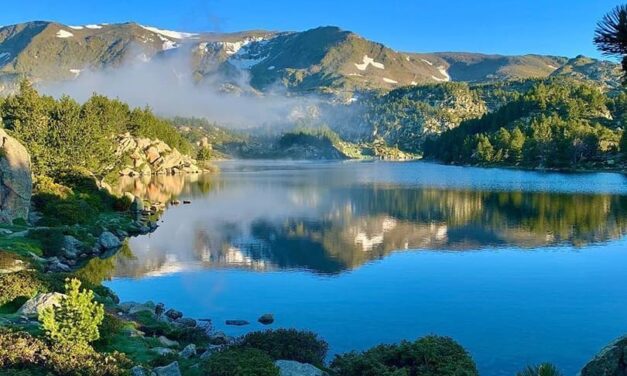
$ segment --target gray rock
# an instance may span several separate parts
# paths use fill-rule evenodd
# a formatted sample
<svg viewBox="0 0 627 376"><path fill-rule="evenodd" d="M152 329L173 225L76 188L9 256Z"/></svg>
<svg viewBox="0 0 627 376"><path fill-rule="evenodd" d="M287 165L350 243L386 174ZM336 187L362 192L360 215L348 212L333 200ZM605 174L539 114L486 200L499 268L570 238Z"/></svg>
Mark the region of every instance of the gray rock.
<svg viewBox="0 0 627 376"><path fill-rule="evenodd" d="M197 352L197 350L195 344L190 344L186 346L179 354L182 358L187 359L192 358L190 357L196 356Z"/></svg>
<svg viewBox="0 0 627 376"><path fill-rule="evenodd" d="M118 304L118 308L122 311L129 314L135 314L140 312L147 311L152 313L154 311L155 307L154 303L150 301L144 303L140 303L132 301L123 302Z"/></svg>
<svg viewBox="0 0 627 376"><path fill-rule="evenodd" d="M230 342L230 338L223 332L217 332L210 336L210 342L214 345L224 345L229 343Z"/></svg>
<svg viewBox="0 0 627 376"><path fill-rule="evenodd" d="M130 372L131 374L131 376L146 376L149 374L143 367L139 366L134 366L136 367L131 368Z"/></svg>
<svg viewBox="0 0 627 376"><path fill-rule="evenodd" d="M580 373L581 376L627 376L627 336L623 336L615 340L605 347L590 361L584 366Z"/></svg>
<svg viewBox="0 0 627 376"><path fill-rule="evenodd" d="M83 245L81 241L70 235L65 235L64 238L62 248L62 253L64 257L73 259L77 258L79 254L83 252Z"/></svg>
<svg viewBox="0 0 627 376"><path fill-rule="evenodd" d="M8 135L4 129L0 129L0 198L0 222L11 223L15 219L20 218L26 220L28 219L32 189L32 180L30 156L26 148L14 138Z"/></svg>
<svg viewBox="0 0 627 376"><path fill-rule="evenodd" d="M323 371L310 364L302 363L296 361L286 360L276 360L275 365L279 368L280 376L322 376L326 374Z"/></svg>
<svg viewBox="0 0 627 376"><path fill-rule="evenodd" d="M66 273L71 272L71 268L67 265L57 260L53 262L48 264L47 269L48 271L55 272L59 272Z"/></svg>
<svg viewBox="0 0 627 376"><path fill-rule="evenodd" d="M170 354L175 353L175 350L169 348L163 347L154 347L149 350L159 355L166 355Z"/></svg>
<svg viewBox="0 0 627 376"><path fill-rule="evenodd" d="M245 320L226 320L225 323L226 325L235 326L244 326L249 324L249 322Z"/></svg>
<svg viewBox="0 0 627 376"><path fill-rule="evenodd" d="M111 232L105 231L100 236L98 240L98 242L101 248L106 251L115 249L119 248L123 245L122 244L118 238L113 234Z"/></svg>
<svg viewBox="0 0 627 376"><path fill-rule="evenodd" d="M38 316L39 312L44 309L58 304L65 295L60 293L41 293L28 300L17 312L17 314L29 317L34 317Z"/></svg>
<svg viewBox="0 0 627 376"><path fill-rule="evenodd" d="M165 316L171 320L174 321L182 317L184 317L183 316L182 312L172 309L170 309L165 312Z"/></svg>
<svg viewBox="0 0 627 376"><path fill-rule="evenodd" d="M154 372L155 372L157 376L181 376L179 365L177 361L176 361L166 366L154 368Z"/></svg>
<svg viewBox="0 0 627 376"><path fill-rule="evenodd" d="M274 317L272 314L266 313L268 314L265 314L260 317L259 316L258 322L264 325L268 325L273 323L274 321Z"/></svg>
<svg viewBox="0 0 627 376"><path fill-rule="evenodd" d="M160 336L158 339L161 344L167 347L175 347L179 346L179 342L172 340L171 340L164 336Z"/></svg>
<svg viewBox="0 0 627 376"><path fill-rule="evenodd" d="M192 328L197 326L197 324L196 320L190 318L186 318L182 317L184 318L179 318L174 321L176 323L186 327L192 327Z"/></svg>

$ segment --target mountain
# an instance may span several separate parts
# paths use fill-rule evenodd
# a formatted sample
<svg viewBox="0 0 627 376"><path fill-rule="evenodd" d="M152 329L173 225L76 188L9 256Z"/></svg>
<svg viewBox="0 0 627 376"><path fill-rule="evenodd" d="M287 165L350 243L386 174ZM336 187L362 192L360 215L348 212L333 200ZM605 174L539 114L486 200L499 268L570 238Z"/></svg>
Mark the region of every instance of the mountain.
<svg viewBox="0 0 627 376"><path fill-rule="evenodd" d="M35 21L0 28L0 80L8 85L23 75L37 82L50 82L76 79L86 70L99 71L132 63L143 64L171 59L182 59L195 81L230 90L239 90L250 85L251 90L266 91L280 86L294 92L329 92L335 94L344 94L345 100L353 100L352 93L367 90L386 91L405 86L454 81L480 83L533 78L544 78L554 75L567 75L586 80L599 80L606 87L617 87L620 76L615 64L582 57L569 60L563 57L534 55L514 56L489 55L473 53L411 53L399 52L350 32L331 26L321 27L301 32L248 31L233 33L187 33L165 30L133 23L72 26L53 22Z"/></svg>

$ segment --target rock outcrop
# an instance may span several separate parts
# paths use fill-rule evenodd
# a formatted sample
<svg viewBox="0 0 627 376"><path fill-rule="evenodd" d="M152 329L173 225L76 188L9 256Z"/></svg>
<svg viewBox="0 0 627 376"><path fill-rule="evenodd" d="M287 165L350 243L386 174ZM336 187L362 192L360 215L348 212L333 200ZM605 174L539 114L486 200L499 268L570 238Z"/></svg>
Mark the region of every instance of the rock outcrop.
<svg viewBox="0 0 627 376"><path fill-rule="evenodd" d="M14 219L21 218L27 221L32 191L32 178L31 171L30 156L26 148L15 139L7 134L4 129L0 129L0 222L11 223Z"/></svg>
<svg viewBox="0 0 627 376"><path fill-rule="evenodd" d="M304 363L300 363L296 361L286 360L277 360L275 364L279 370L280 376L324 376L325 374L323 371L310 364Z"/></svg>
<svg viewBox="0 0 627 376"><path fill-rule="evenodd" d="M28 316L36 317L39 313L42 310L52 306L58 305L64 295L60 293L41 293L25 302L24 305L18 310L17 314L21 315Z"/></svg>
<svg viewBox="0 0 627 376"><path fill-rule="evenodd" d="M589 362L584 366L580 373L581 376L627 376L627 336L624 336L617 339L605 347Z"/></svg>
<svg viewBox="0 0 627 376"><path fill-rule="evenodd" d="M172 148L161 140L135 137L128 133L118 137L118 146L115 154L124 162L119 173L123 176L132 176L176 174L183 173L199 173L201 170L194 159L186 155L182 154L176 149Z"/></svg>

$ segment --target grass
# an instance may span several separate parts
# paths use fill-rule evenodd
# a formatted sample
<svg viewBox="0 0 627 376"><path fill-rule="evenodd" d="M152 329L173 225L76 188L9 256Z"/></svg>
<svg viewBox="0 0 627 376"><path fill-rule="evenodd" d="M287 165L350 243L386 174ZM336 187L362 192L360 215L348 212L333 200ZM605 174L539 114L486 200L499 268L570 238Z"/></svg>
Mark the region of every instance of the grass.
<svg viewBox="0 0 627 376"><path fill-rule="evenodd" d="M41 242L37 240L24 237L9 238L5 236L0 236L0 250L8 251L17 255L21 257L25 257L30 258L30 252L38 256L43 256L43 248Z"/></svg>

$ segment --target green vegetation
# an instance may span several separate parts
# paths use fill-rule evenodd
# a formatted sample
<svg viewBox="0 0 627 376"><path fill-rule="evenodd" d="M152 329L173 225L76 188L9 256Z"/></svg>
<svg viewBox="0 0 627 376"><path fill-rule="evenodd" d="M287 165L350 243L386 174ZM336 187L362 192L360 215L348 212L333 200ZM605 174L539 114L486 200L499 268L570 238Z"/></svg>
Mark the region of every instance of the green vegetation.
<svg viewBox="0 0 627 376"><path fill-rule="evenodd" d="M328 350L328 344L314 333L307 331L300 331L293 329L278 329L259 332L252 332L244 336L238 343L238 347L245 348L253 348L263 351L275 360L290 360L322 366Z"/></svg>
<svg viewBox="0 0 627 376"><path fill-rule="evenodd" d="M55 343L74 349L84 349L90 343L100 338L98 328L104 317L104 309L102 305L93 301L94 297L93 291L89 290L80 290L81 282L77 279L68 279L65 286L66 294L60 301L58 306L53 306L42 310L39 315L39 320L44 328L49 339Z"/></svg>
<svg viewBox="0 0 627 376"><path fill-rule="evenodd" d="M270 357L262 351L254 349L245 349L231 349L214 354L208 359L203 367L207 374L214 376L279 376L279 371Z"/></svg>
<svg viewBox="0 0 627 376"><path fill-rule="evenodd" d="M92 96L88 101L81 105L68 97L57 99L47 96L41 96L28 81L22 81L18 93L10 96L3 101L0 110L4 128L25 145L31 155L35 176L47 176L56 179L68 169L85 169L99 178L104 177L116 164L114 135L129 132L134 135L151 138L158 138L184 153L191 150L189 143L176 131L171 122L156 117L150 109L131 109L124 103L99 95Z"/></svg>
<svg viewBox="0 0 627 376"><path fill-rule="evenodd" d="M394 376L409 375L432 376L468 376L479 375L472 359L465 349L448 337L428 336L413 342L403 342L393 345L380 345L361 353L354 352L336 356L330 366L336 376Z"/></svg>
<svg viewBox="0 0 627 376"><path fill-rule="evenodd" d="M617 56L622 58L622 67L624 74L624 83L627 84L627 3L616 7L604 16L602 20L598 23L595 33L594 42L600 51L609 56Z"/></svg>
<svg viewBox="0 0 627 376"><path fill-rule="evenodd" d="M18 298L30 298L41 292L46 292L50 289L48 285L38 277L38 273L34 271L23 270L18 272L10 273L0 274L0 307Z"/></svg>
<svg viewBox="0 0 627 376"><path fill-rule="evenodd" d="M515 166L566 169L600 165L613 166L619 154L625 108L625 96L609 97L590 85L564 80L551 80L538 83L517 99L506 104L497 110L480 118L464 121L456 128L443 133L439 138L428 141L425 145L425 156L451 163L490 165L511 165Z"/></svg>
<svg viewBox="0 0 627 376"><path fill-rule="evenodd" d="M18 332L0 328L0 368L4 370L12 369L16 371L26 372L30 375L48 375L50 371L61 375L84 376L112 376L123 375L130 366L130 362L127 357L119 353L101 354L88 347L78 352L61 345L48 343L26 332Z"/></svg>
<svg viewBox="0 0 627 376"><path fill-rule="evenodd" d="M562 376L562 373L553 365L549 363L542 363L537 365L529 366L522 371L517 373L517 376Z"/></svg>
<svg viewBox="0 0 627 376"><path fill-rule="evenodd" d="M442 84L413 87L405 87L394 90L381 97L373 97L365 100L363 117L357 121L366 125L369 129L368 134L373 134L385 140L388 145L393 145L404 151L411 152L421 152L423 143L427 136L439 134L448 129L455 127L464 120L481 116L487 111L478 91L471 89L467 83L442 83Z"/></svg>

